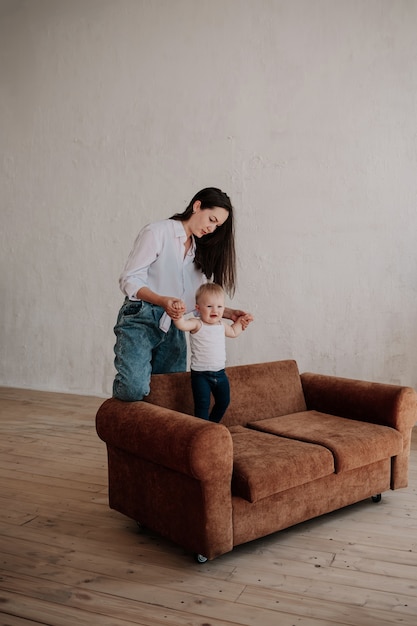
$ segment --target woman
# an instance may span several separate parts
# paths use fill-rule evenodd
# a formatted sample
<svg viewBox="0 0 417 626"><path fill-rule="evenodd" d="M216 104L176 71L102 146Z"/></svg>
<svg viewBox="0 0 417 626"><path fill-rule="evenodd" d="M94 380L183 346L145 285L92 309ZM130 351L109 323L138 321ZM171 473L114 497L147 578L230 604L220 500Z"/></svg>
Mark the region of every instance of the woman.
<svg viewBox="0 0 417 626"><path fill-rule="evenodd" d="M116 325L115 365L117 372L113 386L113 396L127 402L140 400L150 392L150 378L152 373L166 373L186 370L186 342L184 332L176 328L170 319L177 319L194 310L196 289L204 282L211 280L221 285L230 296L234 294L236 283L236 262L234 240L233 207L228 196L218 188L206 188L196 194L184 212L167 219L147 225L139 233L120 278L120 286L126 298L120 310ZM240 317L247 314L243 311L225 308L224 317L235 321Z"/></svg>

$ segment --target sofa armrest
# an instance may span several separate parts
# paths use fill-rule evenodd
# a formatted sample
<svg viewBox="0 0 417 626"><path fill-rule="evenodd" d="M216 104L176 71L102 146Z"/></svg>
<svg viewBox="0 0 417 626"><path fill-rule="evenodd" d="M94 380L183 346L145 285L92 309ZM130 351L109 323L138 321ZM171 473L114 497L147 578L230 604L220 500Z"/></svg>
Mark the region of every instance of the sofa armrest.
<svg viewBox="0 0 417 626"><path fill-rule="evenodd" d="M188 475L198 480L208 481L221 477L230 481L233 463L233 448L231 435L225 426L199 419L189 415L141 401L128 403L112 398L104 402L97 412L96 427L99 437L109 445L137 456L154 463Z"/></svg>
<svg viewBox="0 0 417 626"><path fill-rule="evenodd" d="M311 373L300 374L307 408L347 418L389 426L405 434L413 427L417 420L417 393L413 388L409 387L350 379Z"/></svg>

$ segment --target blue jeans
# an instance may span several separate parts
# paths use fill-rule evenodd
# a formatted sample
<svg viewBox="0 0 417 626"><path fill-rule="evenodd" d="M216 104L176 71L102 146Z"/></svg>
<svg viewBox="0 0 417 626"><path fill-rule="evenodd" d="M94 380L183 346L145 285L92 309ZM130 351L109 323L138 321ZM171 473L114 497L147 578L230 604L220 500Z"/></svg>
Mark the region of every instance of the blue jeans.
<svg viewBox="0 0 417 626"><path fill-rule="evenodd" d="M159 321L164 312L164 308L142 301L130 301L126 299L120 310L114 331L116 336L116 343L114 348L115 356L114 362L117 372L113 385L113 396L125 401L135 401L140 400L150 392L150 378L152 373L162 373L186 371L186 342L184 332L179 330L172 323L168 332L163 332L159 327Z"/></svg>
<svg viewBox="0 0 417 626"><path fill-rule="evenodd" d="M199 371L191 370L191 382L194 401L194 416L219 423L230 403L230 388L228 378L224 369L216 372L208 371ZM214 405L209 415L211 392L213 395L214 401Z"/></svg>

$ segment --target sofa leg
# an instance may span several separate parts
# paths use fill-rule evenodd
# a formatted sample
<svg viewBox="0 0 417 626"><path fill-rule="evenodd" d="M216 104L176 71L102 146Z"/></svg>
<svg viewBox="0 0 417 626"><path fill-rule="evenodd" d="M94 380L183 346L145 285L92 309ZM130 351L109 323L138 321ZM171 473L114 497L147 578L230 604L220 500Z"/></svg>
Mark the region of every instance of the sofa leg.
<svg viewBox="0 0 417 626"><path fill-rule="evenodd" d="M380 502L382 498L382 496L380 492L379 494L378 494L371 496L372 501L376 503Z"/></svg>
<svg viewBox="0 0 417 626"><path fill-rule="evenodd" d="M208 559L204 556L200 554L196 553L195 555L194 553L194 558L197 563L201 564L206 563Z"/></svg>

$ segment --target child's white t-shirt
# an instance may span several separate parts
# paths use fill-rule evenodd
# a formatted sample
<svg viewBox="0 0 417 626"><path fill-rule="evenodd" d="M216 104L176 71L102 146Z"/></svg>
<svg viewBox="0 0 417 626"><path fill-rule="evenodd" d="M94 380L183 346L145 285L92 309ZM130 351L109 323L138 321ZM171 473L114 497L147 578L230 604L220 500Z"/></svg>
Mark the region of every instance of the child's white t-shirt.
<svg viewBox="0 0 417 626"><path fill-rule="evenodd" d="M195 371L218 371L225 368L226 356L225 325L221 322L214 324L205 324L201 321L201 326L199 330L194 333L190 333L191 365L191 369Z"/></svg>

